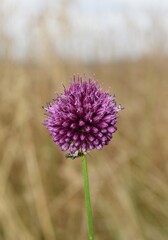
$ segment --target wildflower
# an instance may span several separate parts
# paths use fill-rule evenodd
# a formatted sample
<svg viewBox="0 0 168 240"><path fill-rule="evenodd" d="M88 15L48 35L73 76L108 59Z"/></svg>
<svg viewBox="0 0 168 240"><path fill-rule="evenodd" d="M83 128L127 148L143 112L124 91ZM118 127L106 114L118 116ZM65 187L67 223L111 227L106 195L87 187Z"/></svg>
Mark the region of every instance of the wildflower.
<svg viewBox="0 0 168 240"><path fill-rule="evenodd" d="M122 107L116 105L115 96L110 95L107 91L102 91L101 87L97 83L94 79L89 78L89 79L74 76L74 81L71 82L69 89L64 88L64 93L58 95L45 109L47 113L47 117L44 122L44 124L49 131L55 144L65 151L69 149L72 154L78 151L85 153L89 150L97 149L99 150L109 143L114 133L117 129L115 125L117 124L118 111L122 110Z"/></svg>

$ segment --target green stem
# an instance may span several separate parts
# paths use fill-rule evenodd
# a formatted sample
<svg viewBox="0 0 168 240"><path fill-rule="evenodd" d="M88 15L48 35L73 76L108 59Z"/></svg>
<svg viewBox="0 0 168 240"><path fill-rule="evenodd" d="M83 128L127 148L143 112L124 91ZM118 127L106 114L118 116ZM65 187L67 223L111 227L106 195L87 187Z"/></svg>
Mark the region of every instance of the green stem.
<svg viewBox="0 0 168 240"><path fill-rule="evenodd" d="M84 185L85 196L86 208L87 213L88 227L89 236L89 240L94 240L94 233L93 226L92 215L91 208L90 197L89 184L88 177L87 162L86 155L83 155L82 158L82 167L83 171Z"/></svg>

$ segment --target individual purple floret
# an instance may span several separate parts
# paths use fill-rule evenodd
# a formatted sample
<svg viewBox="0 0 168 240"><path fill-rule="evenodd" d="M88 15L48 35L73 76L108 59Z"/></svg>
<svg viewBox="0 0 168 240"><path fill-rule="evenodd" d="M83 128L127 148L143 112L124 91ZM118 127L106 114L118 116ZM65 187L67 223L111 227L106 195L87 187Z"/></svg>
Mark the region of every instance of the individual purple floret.
<svg viewBox="0 0 168 240"><path fill-rule="evenodd" d="M111 96L107 91L102 91L101 87L94 81L96 80L90 78L87 80L85 76L84 78L77 76L76 78L74 75L74 80L70 84L69 90L64 87L64 93L60 94L55 98L53 102L49 104L45 109L47 113L47 117L44 122L44 124L49 131L56 145L60 147L64 151L69 149L72 154L78 151L85 153L89 150L97 149L100 150L103 146L108 144L112 138L113 133L117 130L116 126L115 126L117 122L118 112L124 108L116 105L115 96Z"/></svg>

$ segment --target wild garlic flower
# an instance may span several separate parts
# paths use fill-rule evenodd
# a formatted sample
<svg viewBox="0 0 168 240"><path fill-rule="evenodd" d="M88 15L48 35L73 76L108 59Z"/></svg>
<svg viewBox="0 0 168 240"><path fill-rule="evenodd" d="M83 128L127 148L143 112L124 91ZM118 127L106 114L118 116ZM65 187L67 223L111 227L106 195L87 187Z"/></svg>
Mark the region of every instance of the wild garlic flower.
<svg viewBox="0 0 168 240"><path fill-rule="evenodd" d="M107 91L102 91L101 87L97 83L95 80L90 78L88 79L77 76L76 78L74 75L74 79L70 84L69 90L64 87L64 92L60 94L54 99L52 103L48 104L45 108L47 114L47 118L45 119L44 124L49 131L55 144L60 147L64 151L69 150L72 154L78 151L85 153L90 150L97 149L99 150L103 148L104 145L108 145L115 131L117 130L116 125L118 116L118 112L123 109L121 106L117 106L115 99L115 96L110 95Z"/></svg>

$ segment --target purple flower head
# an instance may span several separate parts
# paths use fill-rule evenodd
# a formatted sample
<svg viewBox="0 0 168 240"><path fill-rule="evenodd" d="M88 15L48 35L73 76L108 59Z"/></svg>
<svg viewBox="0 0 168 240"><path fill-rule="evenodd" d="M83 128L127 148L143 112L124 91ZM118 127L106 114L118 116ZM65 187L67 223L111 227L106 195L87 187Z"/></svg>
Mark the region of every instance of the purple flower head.
<svg viewBox="0 0 168 240"><path fill-rule="evenodd" d="M89 79L74 76L74 80L70 84L69 90L64 87L64 92L56 97L53 102L49 104L45 109L47 113L47 117L44 122L44 124L49 131L55 144L65 151L69 149L72 154L78 151L85 153L89 150L95 149L95 148L99 150L103 148L103 146L108 144L112 138L113 133L117 130L116 126L115 126L117 122L118 112L124 108L116 105L115 96L111 96L107 91L102 91L101 87L97 83L94 79L89 78Z"/></svg>

